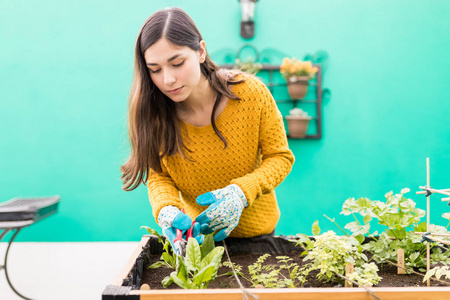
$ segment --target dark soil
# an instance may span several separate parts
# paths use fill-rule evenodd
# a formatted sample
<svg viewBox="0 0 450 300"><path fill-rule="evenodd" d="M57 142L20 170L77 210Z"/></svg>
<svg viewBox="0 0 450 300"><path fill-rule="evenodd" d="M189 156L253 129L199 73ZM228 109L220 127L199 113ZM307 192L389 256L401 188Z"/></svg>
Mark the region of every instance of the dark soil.
<svg viewBox="0 0 450 300"><path fill-rule="evenodd" d="M382 278L377 287L415 287L426 286L426 282L422 282L424 277L415 274L401 275L397 275L397 268L389 264L385 264L379 267L379 274ZM175 270L167 268L149 269L145 265L142 280L142 284L146 283L153 289L163 289L161 282L168 275ZM245 277L250 278L248 271L248 266L254 263L262 255L250 254L231 254L230 256L233 263L241 265ZM234 276L226 276L217 277L215 281L211 281L208 288L240 288ZM303 288L314 287L340 287L344 285L343 281L342 284L321 282L316 278L317 272L311 272ZM300 266L304 264L297 251L291 252L287 255L296 263ZM272 255L265 260L265 264L277 264L276 255ZM160 255L151 255L149 266L160 259ZM232 271L228 268L223 266L218 270L218 275ZM251 287L251 283L241 277L239 277L242 284L247 288ZM435 281L431 281L431 286L439 286L443 284ZM167 289L180 289L177 285L173 283ZM226 261L226 255L224 252L222 262Z"/></svg>

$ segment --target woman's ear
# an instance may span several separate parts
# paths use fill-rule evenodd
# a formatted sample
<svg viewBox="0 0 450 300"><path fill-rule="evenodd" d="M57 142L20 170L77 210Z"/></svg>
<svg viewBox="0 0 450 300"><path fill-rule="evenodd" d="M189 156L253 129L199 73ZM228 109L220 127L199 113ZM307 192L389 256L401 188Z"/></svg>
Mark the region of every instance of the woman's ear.
<svg viewBox="0 0 450 300"><path fill-rule="evenodd" d="M205 40L201 40L200 42L199 57L199 62L202 63L205 61L206 57L206 45L204 41Z"/></svg>

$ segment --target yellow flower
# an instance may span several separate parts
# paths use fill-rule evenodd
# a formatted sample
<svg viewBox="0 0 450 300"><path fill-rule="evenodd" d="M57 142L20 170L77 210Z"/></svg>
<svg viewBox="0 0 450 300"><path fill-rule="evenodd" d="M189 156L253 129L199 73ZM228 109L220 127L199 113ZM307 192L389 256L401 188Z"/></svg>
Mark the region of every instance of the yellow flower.
<svg viewBox="0 0 450 300"><path fill-rule="evenodd" d="M291 72L289 73L296 73L297 71L297 69L295 65L291 66L291 67L289 71Z"/></svg>
<svg viewBox="0 0 450 300"><path fill-rule="evenodd" d="M304 63L304 69L307 71L305 72L311 73L312 69L312 63L309 61L308 61Z"/></svg>
<svg viewBox="0 0 450 300"><path fill-rule="evenodd" d="M318 68L313 66L312 61L302 61L294 57L290 58L286 57L282 59L282 63L280 66L280 72L284 78L288 78L294 76L308 76L312 79L317 72L318 72Z"/></svg>
<svg viewBox="0 0 450 300"><path fill-rule="evenodd" d="M295 71L293 73L297 72L303 69L304 65L302 61L297 61L294 63L294 67Z"/></svg>
<svg viewBox="0 0 450 300"><path fill-rule="evenodd" d="M290 59L286 57L286 58L283 59L282 63L282 67L286 66L291 64L291 60Z"/></svg>

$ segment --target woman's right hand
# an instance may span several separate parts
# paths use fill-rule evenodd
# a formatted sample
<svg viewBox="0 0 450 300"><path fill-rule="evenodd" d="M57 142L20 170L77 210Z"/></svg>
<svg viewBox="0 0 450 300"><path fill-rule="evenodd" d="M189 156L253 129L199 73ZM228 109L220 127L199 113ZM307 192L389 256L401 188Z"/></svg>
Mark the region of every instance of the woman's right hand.
<svg viewBox="0 0 450 300"><path fill-rule="evenodd" d="M174 240L176 237L176 230L178 229L183 231L183 232L191 228L192 224L192 220L189 216L182 212L177 207L173 206L164 206L160 211L158 217L158 223L162 230L163 234L169 241L171 245L174 252L177 252L177 250L174 246Z"/></svg>

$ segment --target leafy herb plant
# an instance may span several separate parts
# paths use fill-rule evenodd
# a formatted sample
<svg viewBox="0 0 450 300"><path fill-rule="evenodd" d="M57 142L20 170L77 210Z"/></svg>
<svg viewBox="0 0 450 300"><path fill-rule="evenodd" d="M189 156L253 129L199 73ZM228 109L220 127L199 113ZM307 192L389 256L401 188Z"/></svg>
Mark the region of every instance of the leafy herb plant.
<svg viewBox="0 0 450 300"><path fill-rule="evenodd" d="M379 263L383 263L388 260L393 261L397 261L397 252L401 247L405 252L405 266L425 271L426 261L425 256L426 250L426 246L419 235L414 234L414 231L421 232L427 232L427 226L425 222L421 222L421 218L425 216L425 211L416 207L416 202L403 196L411 190L405 188L398 194L394 195L392 191L385 194L386 201L371 200L367 198L349 198L343 203L341 214L353 217L355 221L348 223L343 227L351 232L350 235L336 223L334 219L324 216L337 225L340 230L347 236L352 236L360 243L362 248L367 251L374 254L373 259ZM433 248L432 263L442 262L442 258L446 262L450 263L450 259L445 259L440 248ZM377 220L379 224L385 227L384 231L380 234L376 231L371 233L370 231L373 220ZM435 233L449 233L443 226L431 225L431 231ZM362 244L366 237L371 237L372 241ZM431 246L435 246L439 243L431 243ZM450 254L449 250L444 254ZM440 261L433 260L433 258Z"/></svg>
<svg viewBox="0 0 450 300"><path fill-rule="evenodd" d="M185 289L203 289L208 287L210 281L215 279L221 263L222 256L224 252L224 248L220 246L214 248L214 244L212 235L206 235L203 246L200 246L195 238L189 238L187 245L185 260L178 258L178 270L174 271L162 281L164 287L169 286L172 282Z"/></svg>
<svg viewBox="0 0 450 300"><path fill-rule="evenodd" d="M161 256L160 261L156 262L148 267L148 269L154 269L162 267L175 269L176 267L176 261L177 259L176 254L171 251L169 251L170 246L170 242L162 237L157 231L149 227L145 226L141 226L141 228L145 228L149 233L158 237L158 242L162 244L163 244L163 252Z"/></svg>
<svg viewBox="0 0 450 300"><path fill-rule="evenodd" d="M163 244L163 252L159 261L149 266L148 269L154 269L162 267L176 269L162 280L162 284L165 288L174 283L185 289L200 289L207 288L210 281L217 277L217 272L220 266L222 257L224 252L224 248L220 246L215 248L215 246L212 234L206 235L202 245L200 246L195 238L189 238L187 245L185 259L180 255L177 256L173 251L169 251L170 247L170 243L160 235L157 231L146 226L140 228L145 228L149 233L157 236L159 242Z"/></svg>
<svg viewBox="0 0 450 300"><path fill-rule="evenodd" d="M242 272L242 266L233 263L233 266L237 274L252 284L252 288L261 285L266 288L293 288L303 284L305 282L305 278L299 271L299 265L293 262L293 260L287 256L278 256L275 258L279 261L275 264L266 264L265 262L268 257L270 257L270 254L264 254L258 258L256 262L248 266L250 277L246 277ZM224 266L231 268L230 262L224 262ZM232 275L232 272L230 272L218 276L227 275Z"/></svg>
<svg viewBox="0 0 450 300"><path fill-rule="evenodd" d="M427 281L427 280L433 276L434 276L438 279L440 279L442 277L448 279L450 279L450 267L448 266L444 266L440 267L436 267L427 272L423 280L423 282Z"/></svg>
<svg viewBox="0 0 450 300"><path fill-rule="evenodd" d="M306 235L302 234L298 235L297 245L303 244L306 251L301 254L305 256L303 260L309 262L299 271L306 277L310 272L316 270L320 272L316 275L320 281L337 282L342 281L337 275L345 275L345 267L349 262L356 267L351 279L363 285L369 283L376 285L381 278L377 274L378 269L376 265L367 263L368 259L364 253L358 242L354 237L348 236L338 236L334 231L328 231L320 235L320 227L316 221L313 225L313 230L316 235L314 240L310 240Z"/></svg>

